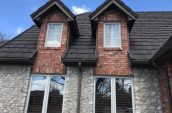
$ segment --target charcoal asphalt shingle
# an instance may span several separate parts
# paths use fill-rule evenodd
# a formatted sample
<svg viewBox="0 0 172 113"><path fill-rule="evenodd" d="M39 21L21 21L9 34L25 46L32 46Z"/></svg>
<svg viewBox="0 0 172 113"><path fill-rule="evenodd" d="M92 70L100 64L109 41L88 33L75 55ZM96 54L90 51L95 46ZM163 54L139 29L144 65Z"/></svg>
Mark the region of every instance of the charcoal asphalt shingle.
<svg viewBox="0 0 172 113"><path fill-rule="evenodd" d="M25 31L21 34L17 36L13 39L9 41L1 46L0 51L0 62L5 62L7 61L12 63L13 62L21 62L19 61L24 62L22 61L32 62L32 59L36 53L37 43L39 32L39 28L35 26L32 26L32 27Z"/></svg>
<svg viewBox="0 0 172 113"><path fill-rule="evenodd" d="M142 61L148 61L155 53L159 48L172 34L172 12L140 12L142 13L137 13L138 15L138 17L134 24L133 28L131 29L130 36L130 55L131 59L133 62Z"/></svg>
<svg viewBox="0 0 172 113"><path fill-rule="evenodd" d="M122 2L120 0L116 0L122 6L128 10L131 14L136 16L137 14L137 18L129 34L130 46L129 54L131 59L133 63L136 62L141 62L141 63L145 62L149 62L158 52L157 52L166 41L172 34L172 12L134 12L129 8ZM92 23L90 17L91 17L105 5L111 0L106 1L92 13L86 13L74 16L66 6L59 1L61 0L50 0L50 1L40 8L36 12L31 15L34 16L44 9L44 7L46 7L55 1L62 5L67 12L75 19L77 26L79 34L80 35L74 35L78 37L73 38L66 53L63 57L62 59L64 63L71 62L71 63L82 62L89 63L93 62L96 63L98 59L97 58L96 41L96 37L94 37L92 32L94 31L91 24ZM13 39L5 43L3 42L0 43L0 62L19 62L21 61L32 62L34 57L36 54L37 50L36 48L39 35L39 29L37 26L33 26L27 30Z"/></svg>

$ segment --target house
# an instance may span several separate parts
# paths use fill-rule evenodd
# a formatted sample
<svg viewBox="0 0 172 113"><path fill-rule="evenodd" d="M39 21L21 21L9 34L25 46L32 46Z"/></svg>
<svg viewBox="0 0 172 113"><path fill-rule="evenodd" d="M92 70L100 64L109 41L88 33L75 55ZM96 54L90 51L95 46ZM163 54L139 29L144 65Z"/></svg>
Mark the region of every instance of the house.
<svg viewBox="0 0 172 113"><path fill-rule="evenodd" d="M0 113L172 113L172 97L171 93L172 89L172 12L135 12L120 0L106 0L93 12L75 15L59 0L49 0L46 4L41 7L35 12L31 16L35 24L25 31L8 42L0 42Z"/></svg>

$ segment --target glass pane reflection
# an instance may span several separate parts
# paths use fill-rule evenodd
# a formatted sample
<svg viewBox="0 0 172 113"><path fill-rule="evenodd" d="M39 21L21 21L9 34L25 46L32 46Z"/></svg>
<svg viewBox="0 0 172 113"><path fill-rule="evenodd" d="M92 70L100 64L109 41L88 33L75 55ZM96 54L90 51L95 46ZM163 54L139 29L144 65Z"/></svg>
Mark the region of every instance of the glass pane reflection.
<svg viewBox="0 0 172 113"><path fill-rule="evenodd" d="M28 113L42 113L42 108L44 95L46 83L46 77L44 76L33 76L32 79L31 89L30 96L29 104L28 109Z"/></svg>
<svg viewBox="0 0 172 113"><path fill-rule="evenodd" d="M96 101L95 112L98 113L111 113L111 79L107 78L97 78L96 83Z"/></svg>
<svg viewBox="0 0 172 113"><path fill-rule="evenodd" d="M55 77L51 77L50 88L49 94L48 107L47 113L62 113L63 95L64 95L64 86L65 78L63 77L59 77L55 76L57 77L53 76Z"/></svg>
<svg viewBox="0 0 172 113"><path fill-rule="evenodd" d="M131 79L123 78L117 78L116 81L116 101L117 109L117 113L133 113L132 108L132 99L131 84Z"/></svg>

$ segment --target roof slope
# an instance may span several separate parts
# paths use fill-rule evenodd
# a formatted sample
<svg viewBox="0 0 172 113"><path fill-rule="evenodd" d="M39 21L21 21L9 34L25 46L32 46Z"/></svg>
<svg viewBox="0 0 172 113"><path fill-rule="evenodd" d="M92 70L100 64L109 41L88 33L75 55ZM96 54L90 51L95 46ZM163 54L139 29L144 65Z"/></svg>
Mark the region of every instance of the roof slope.
<svg viewBox="0 0 172 113"><path fill-rule="evenodd" d="M1 47L9 41L1 41L0 43L0 47Z"/></svg>
<svg viewBox="0 0 172 113"><path fill-rule="evenodd" d="M78 37L79 38L73 39L72 43L69 48L66 54L63 59L63 61L65 64L68 63L75 63L80 62L89 64L90 62L95 63L97 61L96 46L96 39L92 37L92 35L91 22L89 17L90 13L86 13L78 15L77 14L76 18L79 31L80 36Z"/></svg>
<svg viewBox="0 0 172 113"><path fill-rule="evenodd" d="M0 62L12 62L10 63L16 62L14 63L19 62L31 62L33 57L36 53L37 39L38 41L39 29L35 26L33 26L27 30L13 39L2 46L1 45L0 52Z"/></svg>
<svg viewBox="0 0 172 113"><path fill-rule="evenodd" d="M172 36L171 36L167 39L169 40L164 41L166 42L159 47L161 48L159 48L151 59L153 61L157 61L166 60L166 61L170 59L171 61L172 57Z"/></svg>
<svg viewBox="0 0 172 113"><path fill-rule="evenodd" d="M130 33L130 56L133 62L144 62L149 60L155 53L159 48L172 34L172 12L143 12L141 13L136 13L138 14L138 18L134 24L134 25Z"/></svg>

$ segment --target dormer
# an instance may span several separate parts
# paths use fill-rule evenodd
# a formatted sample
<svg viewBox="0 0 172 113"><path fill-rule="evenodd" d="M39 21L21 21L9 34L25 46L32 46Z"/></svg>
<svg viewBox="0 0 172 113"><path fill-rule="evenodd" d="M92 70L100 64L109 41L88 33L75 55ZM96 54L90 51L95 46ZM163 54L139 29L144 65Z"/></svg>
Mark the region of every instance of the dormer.
<svg viewBox="0 0 172 113"><path fill-rule="evenodd" d="M33 73L63 73L65 72L65 68L62 62L61 63L61 58L67 50L69 43L68 43L70 39L75 38L79 35L77 26L75 16L60 0L49 0L46 4L41 7L35 12L31 15L32 18L35 23L40 29L40 31L37 46L37 50L38 50L37 54L33 68Z"/></svg>
<svg viewBox="0 0 172 113"><path fill-rule="evenodd" d="M101 4L97 9L96 7L96 10L91 13L90 18L92 22L93 34L95 37L96 35L96 31L97 23L100 18L101 15L107 11L111 9L118 12L124 16L127 20L127 22L129 30L130 31L134 23L137 18L137 14L130 8L124 3L120 0L105 0L105 2Z"/></svg>
<svg viewBox="0 0 172 113"><path fill-rule="evenodd" d="M92 22L92 27L93 35L96 37L98 54L98 62L97 66L95 70L96 74L107 75L130 75L132 74L132 70L130 67L128 54L129 48L129 37L130 25L135 21L137 17L135 13L127 6L120 0L106 0L103 4L98 7L90 16L90 18Z"/></svg>

